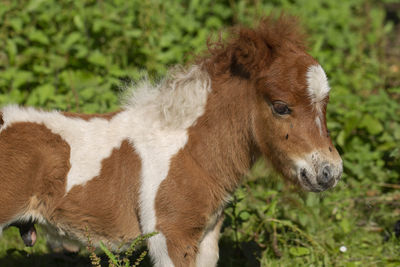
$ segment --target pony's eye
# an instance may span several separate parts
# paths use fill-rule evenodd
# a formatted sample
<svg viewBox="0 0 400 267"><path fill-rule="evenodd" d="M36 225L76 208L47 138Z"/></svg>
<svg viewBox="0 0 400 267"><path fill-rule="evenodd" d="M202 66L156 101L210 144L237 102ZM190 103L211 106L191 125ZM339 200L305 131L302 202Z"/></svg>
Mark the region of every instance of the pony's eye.
<svg viewBox="0 0 400 267"><path fill-rule="evenodd" d="M280 115L284 115L292 113L291 112L291 111L286 103L279 101L277 101L272 104L273 111Z"/></svg>

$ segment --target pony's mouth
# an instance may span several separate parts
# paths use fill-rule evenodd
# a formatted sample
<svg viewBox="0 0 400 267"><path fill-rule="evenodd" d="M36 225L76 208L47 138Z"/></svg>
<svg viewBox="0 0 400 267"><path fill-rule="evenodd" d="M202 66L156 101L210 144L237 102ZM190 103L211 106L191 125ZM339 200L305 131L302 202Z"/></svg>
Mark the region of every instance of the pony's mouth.
<svg viewBox="0 0 400 267"><path fill-rule="evenodd" d="M324 183L313 182L311 181L315 181L319 178L314 177L308 173L306 169L301 169L299 172L298 180L303 188L308 191L315 192L321 192L333 187L336 186L337 183L336 179L330 179L328 182Z"/></svg>

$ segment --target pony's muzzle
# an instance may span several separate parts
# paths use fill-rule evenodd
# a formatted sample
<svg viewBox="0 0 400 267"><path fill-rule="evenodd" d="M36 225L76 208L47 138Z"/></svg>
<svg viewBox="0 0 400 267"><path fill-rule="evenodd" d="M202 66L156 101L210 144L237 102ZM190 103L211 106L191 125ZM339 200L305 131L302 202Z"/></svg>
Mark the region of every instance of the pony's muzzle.
<svg viewBox="0 0 400 267"><path fill-rule="evenodd" d="M337 165L325 163L326 164L321 164L310 168L310 166L302 166L298 168L297 175L298 180L304 189L314 192L321 192L326 190L335 186L340 179L342 174L342 165L341 163Z"/></svg>

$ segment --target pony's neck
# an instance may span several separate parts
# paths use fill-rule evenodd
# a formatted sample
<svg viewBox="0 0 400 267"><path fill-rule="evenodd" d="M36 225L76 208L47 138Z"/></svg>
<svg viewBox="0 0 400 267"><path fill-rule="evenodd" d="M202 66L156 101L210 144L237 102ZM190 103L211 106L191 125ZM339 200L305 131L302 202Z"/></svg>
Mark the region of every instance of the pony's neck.
<svg viewBox="0 0 400 267"><path fill-rule="evenodd" d="M252 90L246 90L246 82L238 80L236 81L228 78L223 82L212 80L212 90L208 96L207 104L203 115L198 120L196 124L189 129L189 151L193 157L204 171L211 177L215 187L219 187L223 191L229 194L233 192L240 182L242 177L248 172L257 154L251 131L252 120L250 100L252 96Z"/></svg>

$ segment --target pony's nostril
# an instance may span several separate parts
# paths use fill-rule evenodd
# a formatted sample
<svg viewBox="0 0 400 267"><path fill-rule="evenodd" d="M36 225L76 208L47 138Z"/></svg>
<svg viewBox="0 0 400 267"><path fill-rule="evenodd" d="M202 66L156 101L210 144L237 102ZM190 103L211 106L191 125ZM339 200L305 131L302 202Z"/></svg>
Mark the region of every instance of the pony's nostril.
<svg viewBox="0 0 400 267"><path fill-rule="evenodd" d="M313 185L311 181L310 180L311 176L310 178L310 173L308 172L306 168L302 168L301 170L300 168L300 178L304 185L305 184L308 188L312 189L313 187Z"/></svg>
<svg viewBox="0 0 400 267"><path fill-rule="evenodd" d="M300 171L301 177L303 179L307 179L308 178L307 175L307 171L305 169L301 169L301 173Z"/></svg>
<svg viewBox="0 0 400 267"><path fill-rule="evenodd" d="M331 174L330 169L330 168L326 166L323 170L323 178L326 180L330 179Z"/></svg>
<svg viewBox="0 0 400 267"><path fill-rule="evenodd" d="M300 177L302 180L303 181L309 185L311 184L309 175L308 171L304 168L300 170Z"/></svg>
<svg viewBox="0 0 400 267"><path fill-rule="evenodd" d="M319 184L324 185L328 184L332 179L332 172L330 166L324 166L320 174L319 176L318 174L317 180Z"/></svg>

